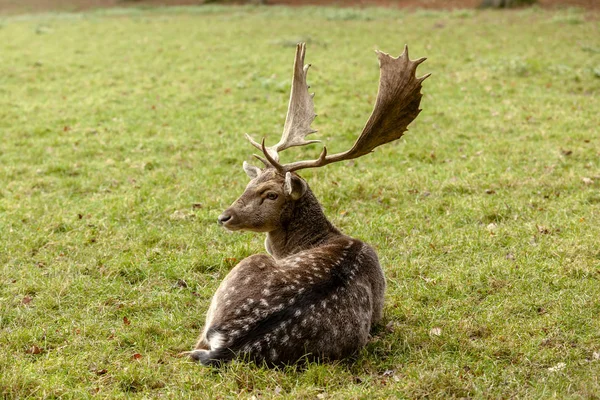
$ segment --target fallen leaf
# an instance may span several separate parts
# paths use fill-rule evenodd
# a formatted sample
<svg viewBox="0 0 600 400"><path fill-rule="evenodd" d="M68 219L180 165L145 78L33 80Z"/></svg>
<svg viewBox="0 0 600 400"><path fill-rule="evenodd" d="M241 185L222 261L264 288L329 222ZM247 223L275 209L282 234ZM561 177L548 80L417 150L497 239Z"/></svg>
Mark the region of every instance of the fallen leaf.
<svg viewBox="0 0 600 400"><path fill-rule="evenodd" d="M140 360L142 357L143 356L139 353L134 353L136 354L133 354L132 358L136 360Z"/></svg>
<svg viewBox="0 0 600 400"><path fill-rule="evenodd" d="M40 354L44 351L36 345L32 345L29 349L26 350L26 353L29 354L35 355Z"/></svg>
<svg viewBox="0 0 600 400"><path fill-rule="evenodd" d="M188 286L186 281L182 279L178 279L176 283L172 286L174 287L185 288L189 287Z"/></svg>
<svg viewBox="0 0 600 400"><path fill-rule="evenodd" d="M556 372L561 370L565 368L567 363L561 362L552 367L550 367L547 369L551 372Z"/></svg>
<svg viewBox="0 0 600 400"><path fill-rule="evenodd" d="M493 223L491 223L487 225L486 229L489 231L493 231L497 229L497 224Z"/></svg>
<svg viewBox="0 0 600 400"><path fill-rule="evenodd" d="M193 203L192 206L193 209L201 209L203 207L202 203Z"/></svg>
<svg viewBox="0 0 600 400"><path fill-rule="evenodd" d="M593 352L592 357L593 360L600 360L600 351L596 351L598 352Z"/></svg>
<svg viewBox="0 0 600 400"><path fill-rule="evenodd" d="M486 189L485 192L487 194L495 194L496 192L495 190L491 189Z"/></svg>
<svg viewBox="0 0 600 400"><path fill-rule="evenodd" d="M433 336L441 336L442 334L442 329L438 327L433 327L429 332L430 335Z"/></svg>
<svg viewBox="0 0 600 400"><path fill-rule="evenodd" d="M586 185L590 185L594 183L595 182L591 179L587 177L583 177L582 180L582 182Z"/></svg>
<svg viewBox="0 0 600 400"><path fill-rule="evenodd" d="M185 210L177 210L172 213L169 219L174 220L181 220L192 219L196 217L197 216L193 213Z"/></svg>
<svg viewBox="0 0 600 400"><path fill-rule="evenodd" d="M390 370L392 369L388 370L387 370L382 373L382 376L392 376L395 372L395 370Z"/></svg>
<svg viewBox="0 0 600 400"><path fill-rule="evenodd" d="M21 301L23 305L27 305L30 304L33 299L28 295L27 295L23 297L22 301Z"/></svg>
<svg viewBox="0 0 600 400"><path fill-rule="evenodd" d="M545 226L541 225L536 225L537 229L540 234L549 234L551 233L550 229Z"/></svg>
<svg viewBox="0 0 600 400"><path fill-rule="evenodd" d="M387 325L386 323L385 330L388 332L393 333L395 330L395 323L392 321L390 321Z"/></svg>
<svg viewBox="0 0 600 400"><path fill-rule="evenodd" d="M123 323L128 326L132 323L130 321L125 315L123 318Z"/></svg>
<svg viewBox="0 0 600 400"><path fill-rule="evenodd" d="M96 375L100 375L99 376L106 374L108 372L107 369L100 369L95 371Z"/></svg>

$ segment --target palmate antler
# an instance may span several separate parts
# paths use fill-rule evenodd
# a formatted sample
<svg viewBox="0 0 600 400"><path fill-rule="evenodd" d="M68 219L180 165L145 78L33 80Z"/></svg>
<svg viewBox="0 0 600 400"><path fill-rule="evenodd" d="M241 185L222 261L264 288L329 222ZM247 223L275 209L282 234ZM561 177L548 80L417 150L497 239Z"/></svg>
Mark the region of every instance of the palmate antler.
<svg viewBox="0 0 600 400"><path fill-rule="evenodd" d="M347 151L329 156L325 146L318 159L293 162L283 165L279 163L279 152L291 147L320 142L316 140L304 140L307 135L316 132L310 126L315 117L313 99L314 94L309 94L305 76L310 65L303 66L306 44L302 43L297 46L294 68L294 75L287 116L281 140L275 146L265 147L264 140L259 144L246 134L249 141L264 153L266 160L259 157L266 165L271 165L282 173L323 166L335 162L353 159L369 153L375 148L384 144L401 138L409 125L420 114L421 84L430 74L417 78L415 74L417 66L427 59L409 60L407 45L399 58L394 58L385 53L377 51L380 67L380 78L378 94L373 111L362 132L352 147Z"/></svg>

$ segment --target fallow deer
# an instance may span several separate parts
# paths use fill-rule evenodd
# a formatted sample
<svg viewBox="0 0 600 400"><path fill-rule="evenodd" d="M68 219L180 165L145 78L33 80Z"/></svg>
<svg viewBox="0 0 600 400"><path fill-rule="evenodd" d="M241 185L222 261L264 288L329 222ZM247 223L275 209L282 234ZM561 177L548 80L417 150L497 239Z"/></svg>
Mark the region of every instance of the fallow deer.
<svg viewBox="0 0 600 400"><path fill-rule="evenodd" d="M313 94L309 94L306 79L309 65L304 66L305 44L297 44L292 87L282 138L276 145L268 147L246 135L251 144L262 151L264 157L256 156L265 165L262 169L244 162L243 168L251 179L243 194L218 217L219 224L230 231L243 230L266 233L265 245L267 253L250 256L235 266L219 286L208 309L205 326L196 347L188 356L206 365L217 365L240 356L270 365L293 363L305 357L311 359L340 359L354 354L367 343L371 326L381 320L384 300L385 279L375 251L369 245L341 233L325 216L320 205L306 182L295 171L361 157L381 145L399 139L419 113L421 82L430 75L415 77L416 67L426 59L409 60L407 46L397 59L379 51L380 76L379 89L374 109L362 132L350 150L329 156L325 146L317 160L280 164L279 151L319 141L304 138L315 131L310 127L314 117Z"/></svg>

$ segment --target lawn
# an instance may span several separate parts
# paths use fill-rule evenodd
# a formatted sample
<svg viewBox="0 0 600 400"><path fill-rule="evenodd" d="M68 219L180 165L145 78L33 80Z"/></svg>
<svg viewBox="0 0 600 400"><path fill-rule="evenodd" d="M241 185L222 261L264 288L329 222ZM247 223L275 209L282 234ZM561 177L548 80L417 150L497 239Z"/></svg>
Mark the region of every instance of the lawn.
<svg viewBox="0 0 600 400"><path fill-rule="evenodd" d="M535 8L512 11L414 11L367 9L203 6L162 9L113 9L75 14L14 15L0 18L0 392L4 398L339 398L599 398L600 381L600 29L598 14L573 9L549 11ZM262 235L224 232L215 219L243 190L247 179L240 165L256 151L243 139L244 132L276 142L285 118L295 42L305 40L317 116L314 125L332 153L348 149L368 117L377 92L378 70L374 48L398 55L406 42L413 58L428 56L418 74L433 73L424 83L423 111L403 139L355 161L302 172L333 222L345 232L376 247L388 281L384 323L374 331L372 341L354 360L272 370L239 361L215 371L176 356L195 345L213 291L239 259L264 251ZM287 151L287 159L317 157L319 146Z"/></svg>

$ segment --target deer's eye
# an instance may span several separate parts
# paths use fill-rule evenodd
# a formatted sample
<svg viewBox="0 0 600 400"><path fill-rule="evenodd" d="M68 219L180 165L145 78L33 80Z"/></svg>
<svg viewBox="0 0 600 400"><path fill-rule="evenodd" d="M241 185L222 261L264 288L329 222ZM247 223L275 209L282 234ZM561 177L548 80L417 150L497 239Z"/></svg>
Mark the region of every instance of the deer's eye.
<svg viewBox="0 0 600 400"><path fill-rule="evenodd" d="M278 194L273 192L269 192L268 194L267 192L266 198L270 200L276 200L278 198Z"/></svg>

